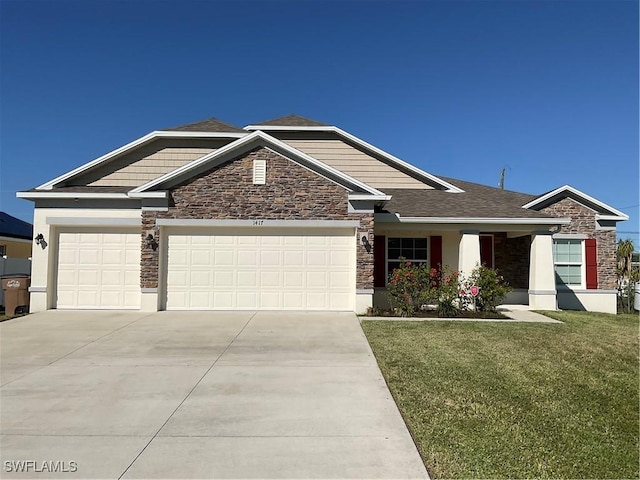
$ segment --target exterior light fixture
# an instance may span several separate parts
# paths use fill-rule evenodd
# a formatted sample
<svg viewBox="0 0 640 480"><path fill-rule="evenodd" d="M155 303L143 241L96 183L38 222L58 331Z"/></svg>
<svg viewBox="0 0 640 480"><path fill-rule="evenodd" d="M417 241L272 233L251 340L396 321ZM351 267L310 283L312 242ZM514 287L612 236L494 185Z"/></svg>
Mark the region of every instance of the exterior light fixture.
<svg viewBox="0 0 640 480"><path fill-rule="evenodd" d="M361 238L362 243L368 253L372 252L371 251L371 245L367 237L363 235Z"/></svg>
<svg viewBox="0 0 640 480"><path fill-rule="evenodd" d="M149 233L145 239L146 241L147 246L151 248L155 251L158 247L158 243L152 233Z"/></svg>
<svg viewBox="0 0 640 480"><path fill-rule="evenodd" d="M42 249L45 249L47 246L47 242L46 242L42 233L40 233L34 238L36 245L40 245Z"/></svg>

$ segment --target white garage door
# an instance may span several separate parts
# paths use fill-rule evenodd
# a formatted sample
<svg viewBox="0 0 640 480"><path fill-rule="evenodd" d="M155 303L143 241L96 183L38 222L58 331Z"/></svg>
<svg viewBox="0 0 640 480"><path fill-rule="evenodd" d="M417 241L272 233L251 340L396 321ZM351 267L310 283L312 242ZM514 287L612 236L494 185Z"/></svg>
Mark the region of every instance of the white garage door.
<svg viewBox="0 0 640 480"><path fill-rule="evenodd" d="M121 229L94 231L89 230L59 233L59 248L57 274L57 308L71 308L136 309L140 308L140 250L141 238L139 232Z"/></svg>
<svg viewBox="0 0 640 480"><path fill-rule="evenodd" d="M220 231L204 233L173 233L168 235L167 287L166 309L232 309L353 310L355 299L355 237L353 229L338 229L320 234L295 230L285 233L281 229L267 234L263 228L258 232L252 229L238 234L237 230L225 233Z"/></svg>

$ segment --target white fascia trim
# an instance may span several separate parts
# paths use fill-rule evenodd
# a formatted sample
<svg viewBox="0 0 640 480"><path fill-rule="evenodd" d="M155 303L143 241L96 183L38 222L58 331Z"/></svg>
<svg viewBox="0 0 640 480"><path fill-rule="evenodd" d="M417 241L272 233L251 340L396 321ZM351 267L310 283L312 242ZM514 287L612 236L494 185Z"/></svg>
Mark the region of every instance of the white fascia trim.
<svg viewBox="0 0 640 480"><path fill-rule="evenodd" d="M49 190L59 183L85 171L111 159L152 141L158 138L239 138L248 134L242 133L201 132L192 132L154 131L142 137L77 168L35 188Z"/></svg>
<svg viewBox="0 0 640 480"><path fill-rule="evenodd" d="M360 146L371 151L404 168L409 170L418 175L428 179L435 183L445 187L447 192L456 193L461 193L465 191L463 190L400 159L337 127L333 126L322 126L292 127L261 125L249 125L243 128L250 130L290 131L327 131L332 132L355 143Z"/></svg>
<svg viewBox="0 0 640 480"><path fill-rule="evenodd" d="M585 200L613 213L616 218L607 218L601 217L601 219L614 220L628 220L628 215L574 188L569 185L564 185L540 197L539 197L524 205L521 207L528 209L534 207L555 196L564 192L569 192Z"/></svg>
<svg viewBox="0 0 640 480"><path fill-rule="evenodd" d="M167 227L252 227L257 229L270 227L287 228L356 228L360 226L359 220L264 220L260 219L254 220L227 220L205 219L156 219L156 220L156 226Z"/></svg>
<svg viewBox="0 0 640 480"><path fill-rule="evenodd" d="M127 193L128 197L137 199L142 198L159 198L164 199L168 198L168 192L166 191L141 192L136 192L132 191Z"/></svg>
<svg viewBox="0 0 640 480"><path fill-rule="evenodd" d="M79 192L75 193L71 192L54 192L45 191L41 192L17 192L16 195L18 198L29 199L51 198L66 199L78 199L82 198L95 199L129 199L129 196L125 193L103 193Z"/></svg>
<svg viewBox="0 0 640 480"><path fill-rule="evenodd" d="M356 194L348 194L348 200L353 201L368 201L366 200L375 201L387 201L391 200L392 196L390 195L376 195Z"/></svg>
<svg viewBox="0 0 640 480"><path fill-rule="evenodd" d="M144 184L132 190L129 194L135 194L149 189L168 181L202 165L207 162L223 156L256 140L261 140L268 144L279 149L283 150L293 157L297 157L325 171L334 175L347 183L363 189L373 195L385 196L384 193L349 176L286 144L271 136L260 131L256 131L221 148L203 156L158 178Z"/></svg>
<svg viewBox="0 0 640 480"><path fill-rule="evenodd" d="M539 225L569 225L572 219L566 218L485 218L463 217L403 217L397 216L398 221L402 223L427 223L455 224L459 223L486 224L498 224Z"/></svg>
<svg viewBox="0 0 640 480"><path fill-rule="evenodd" d="M628 220L628 215L621 216L617 215L606 215L596 214L596 220L615 221L623 221Z"/></svg>

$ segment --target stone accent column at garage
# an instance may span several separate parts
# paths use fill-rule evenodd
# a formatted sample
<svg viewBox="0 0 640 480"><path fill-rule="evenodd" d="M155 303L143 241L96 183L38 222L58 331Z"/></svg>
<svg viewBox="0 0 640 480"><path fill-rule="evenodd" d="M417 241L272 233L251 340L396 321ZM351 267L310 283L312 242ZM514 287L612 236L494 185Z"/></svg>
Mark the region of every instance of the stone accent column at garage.
<svg viewBox="0 0 640 480"><path fill-rule="evenodd" d="M159 260L161 248L167 247L159 244L161 242L159 229L156 224L157 211L142 211L141 252L141 303L140 307L141 311L157 311L159 307L158 287L159 281L158 277L159 271ZM158 244L155 250L146 240L150 233Z"/></svg>
<svg viewBox="0 0 640 480"><path fill-rule="evenodd" d="M480 253L479 231L475 230L465 230L460 232L461 236L459 246L458 269L462 275L469 275L474 268L479 265L481 260Z"/></svg>
<svg viewBox="0 0 640 480"><path fill-rule="evenodd" d="M367 214L357 217L360 221L360 226L357 230L356 247L356 306L355 304L356 313L366 313L367 309L373 306L374 286L374 218L372 214ZM369 245L368 248L362 240L365 236Z"/></svg>
<svg viewBox="0 0 640 480"><path fill-rule="evenodd" d="M529 287L529 307L533 309L550 310L557 310L557 295L555 281L555 274L553 256L553 239L551 231L540 231L532 233L531 237Z"/></svg>

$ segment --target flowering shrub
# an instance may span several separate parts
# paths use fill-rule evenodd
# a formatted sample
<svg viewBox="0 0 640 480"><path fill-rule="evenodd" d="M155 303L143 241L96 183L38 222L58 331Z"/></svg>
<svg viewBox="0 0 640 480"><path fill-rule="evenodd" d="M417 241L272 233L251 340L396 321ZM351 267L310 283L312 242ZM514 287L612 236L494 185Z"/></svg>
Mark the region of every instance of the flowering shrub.
<svg viewBox="0 0 640 480"><path fill-rule="evenodd" d="M400 266L393 270L387 285L387 293L393 307L403 316L412 316L422 305L428 301L428 293L430 289L429 272L427 265L415 265L410 262L403 262Z"/></svg>
<svg viewBox="0 0 640 480"><path fill-rule="evenodd" d="M480 265L472 270L471 274L465 281L463 285L463 290L468 301L473 301L469 288L473 285L477 286L479 291L476 297L475 302L476 311L483 312L495 312L497 307L502 301L506 294L512 290L512 289L497 270L489 268L483 265Z"/></svg>
<svg viewBox="0 0 640 480"><path fill-rule="evenodd" d="M466 310L473 305L474 300L470 290L473 285L478 286L479 292L475 299L476 310L480 312L495 312L497 306L512 288L503 279L496 270L481 266L476 267L467 278L446 266L439 269L430 268L426 265L415 265L410 262L404 262L393 271L389 279L387 287L387 293L392 306L401 316L411 316L428 304L436 304L436 310L439 317L454 317L459 315L462 310Z"/></svg>

